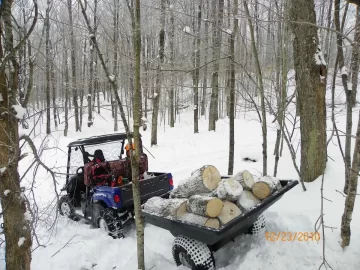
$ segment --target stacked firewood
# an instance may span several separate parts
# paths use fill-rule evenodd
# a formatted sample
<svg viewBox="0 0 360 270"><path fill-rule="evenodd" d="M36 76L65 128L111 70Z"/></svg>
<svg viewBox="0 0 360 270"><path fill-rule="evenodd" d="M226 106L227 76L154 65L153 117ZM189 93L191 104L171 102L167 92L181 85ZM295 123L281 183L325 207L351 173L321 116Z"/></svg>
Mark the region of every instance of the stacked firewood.
<svg viewBox="0 0 360 270"><path fill-rule="evenodd" d="M213 165L206 165L192 172L190 177L181 181L175 189L171 193L169 199L154 197L148 200L144 205L144 210L160 216L168 217L196 224L213 228L219 228L233 219L257 205L262 200L268 197L276 190L281 188L280 182L275 178L268 176L258 178L245 170L238 173L228 178L221 179L219 171Z"/></svg>

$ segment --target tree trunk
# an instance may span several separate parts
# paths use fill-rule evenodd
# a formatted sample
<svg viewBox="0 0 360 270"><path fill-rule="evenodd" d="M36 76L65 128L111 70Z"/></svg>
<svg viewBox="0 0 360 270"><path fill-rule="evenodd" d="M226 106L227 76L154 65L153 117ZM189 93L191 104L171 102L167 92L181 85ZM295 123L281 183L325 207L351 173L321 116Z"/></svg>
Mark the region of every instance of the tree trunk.
<svg viewBox="0 0 360 270"><path fill-rule="evenodd" d="M234 23L233 30L230 36L230 85L229 102L228 107L229 105L229 127L230 131L229 138L229 156L228 171L228 175L233 175L234 159L235 135L234 121L235 117L235 60L235 43L236 35L238 31L238 21L237 17L238 11L238 0L234 0Z"/></svg>
<svg viewBox="0 0 360 270"><path fill-rule="evenodd" d="M214 68L212 76L212 90L210 106L209 119L209 131L216 131L216 122L218 119L219 86L219 79L218 81L219 73L219 64L221 45L222 35L222 31L221 33L223 18L224 0L218 0L219 5L216 13L216 1L213 2L213 17L217 22L213 24L214 33L213 31L213 50Z"/></svg>
<svg viewBox="0 0 360 270"><path fill-rule="evenodd" d="M135 0L135 11L132 15L133 21L133 35L134 53L135 57L134 64L135 69L134 72L135 77L134 82L134 90L133 113L133 129L135 149L135 153L131 152L132 183L133 185L134 210L135 214L137 242L138 264L138 269L145 270L144 245L144 222L142 214L141 205L140 193L139 170L140 148L140 136L139 131L141 119L141 48L141 27L140 0ZM116 95L118 97L117 92Z"/></svg>
<svg viewBox="0 0 360 270"><path fill-rule="evenodd" d="M300 118L301 123L300 127L301 137L301 161L300 176L303 182L312 182L323 173L326 166L327 153L326 148L326 113L325 98L326 76L322 71L326 67L321 52L318 51L319 45L316 27L298 23L292 23L291 26L295 37L293 42L295 74L298 94L300 98ZM316 17L313 0L306 0L294 1L291 1L291 9L290 13L291 21L302 21L316 24ZM321 76L325 77L323 81Z"/></svg>
<svg viewBox="0 0 360 270"><path fill-rule="evenodd" d="M69 18L70 34L71 54L71 59L72 79L72 88L73 102L74 108L75 114L74 112L75 122L75 128L76 132L81 131L79 117L79 108L77 100L78 96L77 92L77 88L76 67L76 53L75 51L76 47L75 40L73 23L72 6L72 0L67 0Z"/></svg>
<svg viewBox="0 0 360 270"><path fill-rule="evenodd" d="M251 43L252 51L254 56L256 73L258 84L257 88L260 93L261 105L262 121L261 119L262 125L262 134L263 142L262 146L263 150L262 155L263 153L263 170L262 174L267 176L267 134L266 117L265 94L265 90L263 85L263 81L261 68L259 60L258 51L255 40L254 28L253 24L251 20L250 13L248 7L247 1L244 0L244 6L250 30L251 38Z"/></svg>
<svg viewBox="0 0 360 270"><path fill-rule="evenodd" d="M348 78L347 69L345 65L345 62L343 50L343 39L341 35L337 32L337 36L338 64L340 69L342 80L343 87L346 95L347 108L346 121L346 126L345 149L345 178L344 193L348 195L348 190L349 172L351 165L351 143L352 121L352 100L351 102L352 95L351 90L353 89L348 89ZM334 17L335 27L337 31L341 32L340 19L340 0L335 0L335 6ZM335 69L334 72L338 72ZM346 13L343 15L346 16Z"/></svg>
<svg viewBox="0 0 360 270"><path fill-rule="evenodd" d="M344 212L342 217L341 228L341 235L342 241L341 246L344 247L350 245L350 240L351 230L350 225L352 218L353 211L357 194L358 176L360 169L360 140L357 138L360 138L360 111L359 113L359 117L357 129L356 136L355 148L353 154L352 166L349 175L349 181L348 194L345 201L345 207Z"/></svg>
<svg viewBox="0 0 360 270"><path fill-rule="evenodd" d="M175 32L175 24L174 15L171 9L170 16L170 31L169 35L170 35L169 39L170 47L170 64L172 70L174 68L175 50L174 52ZM174 100L175 84L176 80L174 79L175 73L176 72L172 72L171 75L171 84L169 96L170 108L170 127L174 127L175 123L175 119Z"/></svg>
<svg viewBox="0 0 360 270"><path fill-rule="evenodd" d="M194 21L194 32L196 28L196 37L194 41L194 46L193 61L194 71L192 72L193 82L193 88L194 94L193 98L194 106L193 114L194 124L194 133L199 133L198 123L199 105L199 94L198 90L199 80L200 56L200 48L201 42L200 33L201 29L202 5L202 0L198 0L197 17L197 24L195 29L195 18Z"/></svg>
<svg viewBox="0 0 360 270"><path fill-rule="evenodd" d="M208 68L206 62L207 64L208 49L208 45L209 33L208 35L209 29L209 11L208 12L207 10L207 15L205 23L204 21L205 29L205 38L203 43L205 48L204 51L204 63L205 65L204 70L203 85L202 92L201 111L201 115L203 116L205 115L206 107L207 86L207 73ZM206 9L204 7L204 13L207 8L209 10L209 0L206 0Z"/></svg>
<svg viewBox="0 0 360 270"><path fill-rule="evenodd" d="M51 59L52 57L51 64L51 73L52 91L52 101L53 113L55 129L57 130L58 126L57 117L56 98L57 88L56 90L56 86L55 67L55 57L56 53L55 52L55 48L52 47L51 40L50 42L50 48L52 52L52 54Z"/></svg>
<svg viewBox="0 0 360 270"><path fill-rule="evenodd" d="M352 56L351 68L352 78L352 99L351 99L353 108L356 104L357 98L357 94L358 78L360 61L359 56L359 51L360 45L359 47L360 41L360 7L358 4L356 11L356 22L355 29L354 42Z"/></svg>
<svg viewBox="0 0 360 270"><path fill-rule="evenodd" d="M46 26L46 48L45 53L46 61L45 59L46 65L45 69L46 79L46 133L49 134L51 133L51 119L50 90L51 85L49 84L51 83L50 79L51 67L50 69L51 62L50 57L50 22L49 17L51 6L50 8L51 2L52 1L48 0L47 0L47 4L45 22L44 22Z"/></svg>
<svg viewBox="0 0 360 270"><path fill-rule="evenodd" d="M0 25L0 58L4 60L4 56L12 54L7 64L0 69L0 154L0 194L4 223L4 233L6 241L5 254L6 270L30 270L31 260L31 251L32 241L29 222L31 219L30 213L26 209L26 202L24 196L21 195L20 181L18 171L18 165L20 153L19 145L18 120L22 115L16 115L13 105L17 105L16 95L18 90L19 72L19 65L16 60L16 53L13 42L13 28L12 24L13 18L11 12L13 1L3 1L1 6L0 19L4 23ZM35 13L34 22L36 22L37 16L37 6L35 1ZM11 65L11 69L7 70L5 68Z"/></svg>
<svg viewBox="0 0 360 270"><path fill-rule="evenodd" d="M159 35L159 62L157 67L156 76L156 90L153 97L153 103L154 101L153 108L152 120L151 141L151 146L157 145L157 132L158 118L159 108L161 93L161 81L162 83L161 74L161 68L164 62L164 58L165 36L165 22L166 12L165 14L166 6L166 0L161 0L161 12L160 23L161 27Z"/></svg>

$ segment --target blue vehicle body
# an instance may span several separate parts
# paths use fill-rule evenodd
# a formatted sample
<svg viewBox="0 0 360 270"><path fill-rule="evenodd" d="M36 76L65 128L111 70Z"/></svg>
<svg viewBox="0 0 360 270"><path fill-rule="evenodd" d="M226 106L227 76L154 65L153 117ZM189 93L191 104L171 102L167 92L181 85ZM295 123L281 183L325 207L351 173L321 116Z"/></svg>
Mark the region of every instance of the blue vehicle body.
<svg viewBox="0 0 360 270"><path fill-rule="evenodd" d="M101 203L105 205L109 208L117 209L121 210L123 208L130 207L133 205L132 194L132 183L119 187L99 186L93 188L92 203ZM172 174L170 173L149 173L155 175L151 178L140 181L140 190L141 200L143 201L155 196L160 196L172 190L173 189Z"/></svg>

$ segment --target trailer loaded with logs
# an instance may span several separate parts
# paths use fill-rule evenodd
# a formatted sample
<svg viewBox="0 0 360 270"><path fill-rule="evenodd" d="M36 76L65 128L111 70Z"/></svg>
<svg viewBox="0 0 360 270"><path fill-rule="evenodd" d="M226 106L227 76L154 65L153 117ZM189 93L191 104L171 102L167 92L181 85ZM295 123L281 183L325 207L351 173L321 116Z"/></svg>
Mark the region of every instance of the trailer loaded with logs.
<svg viewBox="0 0 360 270"><path fill-rule="evenodd" d="M189 177L179 182L178 186L164 195L151 198L143 205L143 213L146 222L170 231L175 238L172 249L173 257L177 265L183 265L191 269L215 269L215 262L213 253L243 233L256 234L265 233L266 221L263 212L282 197L285 193L297 185L299 181L283 180L268 176L256 177L246 170L237 173L231 176L221 176L217 168L211 165L206 165L190 173Z"/></svg>

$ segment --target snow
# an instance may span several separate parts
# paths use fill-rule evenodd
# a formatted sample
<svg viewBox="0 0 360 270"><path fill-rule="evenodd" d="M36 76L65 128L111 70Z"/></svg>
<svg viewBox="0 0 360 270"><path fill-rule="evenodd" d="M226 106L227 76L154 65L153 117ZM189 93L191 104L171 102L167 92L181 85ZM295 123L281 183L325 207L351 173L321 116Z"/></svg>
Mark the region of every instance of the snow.
<svg viewBox="0 0 360 270"><path fill-rule="evenodd" d="M243 188L239 182L237 182L234 178L230 178L228 179L224 179L220 182L218 187L215 192L216 196L221 199L225 200L236 201L240 196L243 192Z"/></svg>
<svg viewBox="0 0 360 270"><path fill-rule="evenodd" d="M0 94L0 102L4 101L3 100L3 97L1 93Z"/></svg>
<svg viewBox="0 0 360 270"><path fill-rule="evenodd" d="M89 37L90 38L94 38L96 36L94 34L90 34Z"/></svg>
<svg viewBox="0 0 360 270"><path fill-rule="evenodd" d="M158 93L154 93L154 97L155 99L158 95Z"/></svg>
<svg viewBox="0 0 360 270"><path fill-rule="evenodd" d="M24 108L20 105L14 105L12 106L16 113L16 118L21 120L26 113L26 109Z"/></svg>
<svg viewBox="0 0 360 270"><path fill-rule="evenodd" d="M349 91L350 89L350 91L353 90L353 84L352 83L348 83L347 86Z"/></svg>
<svg viewBox="0 0 360 270"><path fill-rule="evenodd" d="M341 75L348 75L348 71L346 66L343 66L341 69Z"/></svg>
<svg viewBox="0 0 360 270"><path fill-rule="evenodd" d="M55 203L47 211L47 207L55 198L51 177L43 168L39 167L34 191L42 217L36 226L39 241L47 247L39 247L32 252L32 270L90 269L95 263L94 270L124 269L137 270L136 231L133 223L125 224L125 239L113 239L99 229L93 229L83 222L75 222L60 216L53 230L49 230L54 215ZM223 176L227 174L228 160L228 145L229 123L227 118L217 120L215 132L208 132L208 118L199 118L199 134L193 134L193 110L191 106L187 111L182 111L180 119L176 118L175 128L158 128L158 147L150 147L151 128L141 134L144 146L150 151L155 158L148 154L150 172L172 172L175 187L182 180L190 176L191 172L206 164L213 164ZM309 270L318 269L322 261L322 241L269 242L262 236L240 235L214 254L218 269L225 270L256 269L283 270ZM360 269L360 223L359 196L357 196L351 224L351 245L344 250L339 246L341 217L343 213L345 198L335 190L343 191L344 168L336 137L332 141L329 145L328 154L330 158L325 173L324 196L333 202L324 201L325 224L337 229L325 229L326 237L326 252L327 260L333 269ZM303 191L300 184L288 192L278 201L263 213L267 220L267 232L313 232L315 223L320 214L320 191L321 183L320 178L311 183L305 183L307 191ZM235 134L236 138L235 151L234 172L246 170L258 175L262 172L261 124L257 120L256 112L247 111L245 115L243 111L235 120ZM96 118L92 127L83 126L82 132L74 132L74 117L69 119L69 137L64 137L62 132L64 124L59 125L59 131L53 132L49 139L49 150L43 151L42 160L52 169L55 165L62 174L66 171L66 146L76 139L97 135L111 133L113 129L111 111L101 110L102 117ZM145 257L146 269L161 270L184 270L187 268L175 266L171 250L174 236L167 230L145 223ZM299 179L293 166L291 156L284 141L283 153L279 160L277 179ZM272 154L276 140L276 127L268 126L268 173L272 174L276 158ZM346 116L340 112L344 107L335 107L339 130L345 130ZM46 135L44 127L37 129L34 142L38 150ZM20 161L19 172L21 176L34 158L30 155ZM32 168L22 181L22 185L30 185L33 179ZM296 145L301 140L298 127L294 132L292 142ZM0 269L5 269L3 255L3 244L0 248ZM352 121L357 124L359 107L355 107ZM340 89L336 95L336 101L346 100ZM58 179L58 191L63 185L66 179L60 175ZM254 158L258 162L251 163L243 161L244 156ZM27 211L24 217L31 221L31 214ZM332 127L330 117L327 121L327 127ZM327 92L327 100L331 99L331 91ZM344 145L345 137L341 135L340 139ZM296 163L300 164L300 155L298 154ZM356 131L356 125L353 125L353 135ZM337 84L341 86L340 75ZM52 147L56 145L61 151ZM32 151L25 147L24 151ZM80 153L74 151L75 156ZM148 118L151 122L151 113Z"/></svg>
<svg viewBox="0 0 360 270"><path fill-rule="evenodd" d="M115 81L115 76L113 75L109 75L109 79L113 82Z"/></svg>
<svg viewBox="0 0 360 270"><path fill-rule="evenodd" d="M6 167L1 167L0 170L0 174L2 174L6 171Z"/></svg>
<svg viewBox="0 0 360 270"><path fill-rule="evenodd" d="M142 117L141 120L144 121L148 121L146 117Z"/></svg>
<svg viewBox="0 0 360 270"><path fill-rule="evenodd" d="M33 220L32 219L31 215L29 211L26 211L24 214L25 220L29 221Z"/></svg>
<svg viewBox="0 0 360 270"><path fill-rule="evenodd" d="M11 191L7 189L7 190L4 191L4 195L7 196Z"/></svg>
<svg viewBox="0 0 360 270"><path fill-rule="evenodd" d="M25 238L24 237L20 237L18 241L18 246L21 247L25 241Z"/></svg>
<svg viewBox="0 0 360 270"><path fill-rule="evenodd" d="M187 33L191 33L191 30L189 26L185 26L183 29L184 32Z"/></svg>
<svg viewBox="0 0 360 270"><path fill-rule="evenodd" d="M231 35L232 34L232 30L231 29L227 29L226 32L227 34Z"/></svg>

